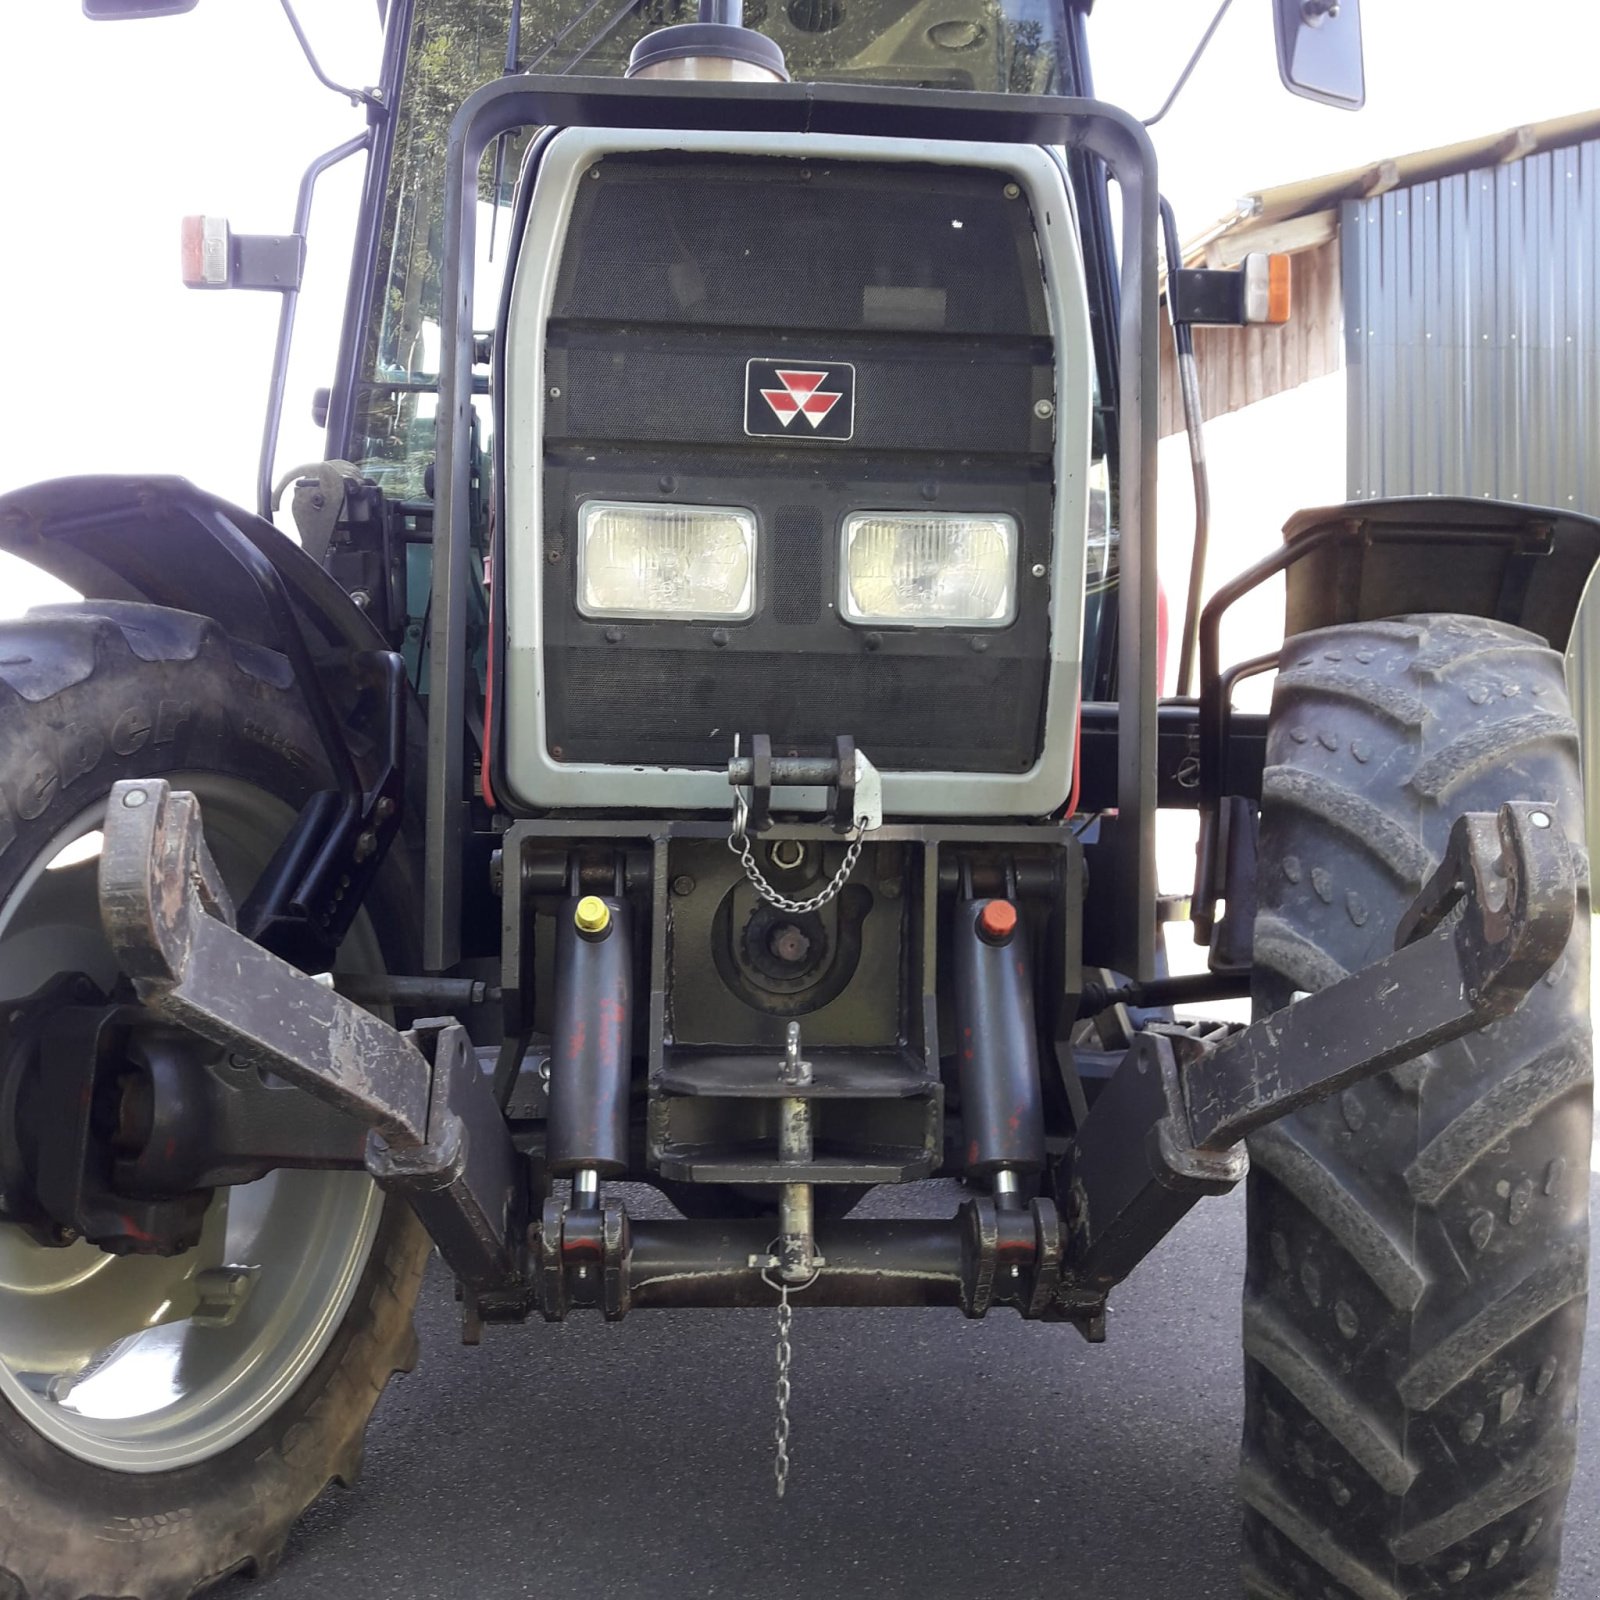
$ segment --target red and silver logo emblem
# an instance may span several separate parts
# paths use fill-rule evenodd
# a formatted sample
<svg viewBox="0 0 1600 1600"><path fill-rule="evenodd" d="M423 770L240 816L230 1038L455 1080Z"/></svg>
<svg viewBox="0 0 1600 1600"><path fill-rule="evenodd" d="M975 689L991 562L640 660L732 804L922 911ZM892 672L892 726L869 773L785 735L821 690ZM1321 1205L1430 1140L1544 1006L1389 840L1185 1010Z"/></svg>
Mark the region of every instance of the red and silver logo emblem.
<svg viewBox="0 0 1600 1600"><path fill-rule="evenodd" d="M745 398L745 432L758 437L813 437L847 441L853 434L854 390L854 367L847 363L807 363L753 359L747 363Z"/></svg>

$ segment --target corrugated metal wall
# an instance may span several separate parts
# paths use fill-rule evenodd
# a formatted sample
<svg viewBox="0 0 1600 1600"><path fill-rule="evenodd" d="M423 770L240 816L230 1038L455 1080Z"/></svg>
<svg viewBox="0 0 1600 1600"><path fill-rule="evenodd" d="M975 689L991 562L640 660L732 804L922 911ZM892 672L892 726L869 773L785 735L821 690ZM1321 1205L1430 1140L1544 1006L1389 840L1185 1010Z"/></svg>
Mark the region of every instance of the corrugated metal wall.
<svg viewBox="0 0 1600 1600"><path fill-rule="evenodd" d="M1351 499L1413 493L1469 493L1600 513L1600 142L1590 142L1343 205L1341 225L1349 418L1348 480ZM1568 670L1585 739L1591 849L1600 850L1600 600L1591 589L1574 641Z"/></svg>

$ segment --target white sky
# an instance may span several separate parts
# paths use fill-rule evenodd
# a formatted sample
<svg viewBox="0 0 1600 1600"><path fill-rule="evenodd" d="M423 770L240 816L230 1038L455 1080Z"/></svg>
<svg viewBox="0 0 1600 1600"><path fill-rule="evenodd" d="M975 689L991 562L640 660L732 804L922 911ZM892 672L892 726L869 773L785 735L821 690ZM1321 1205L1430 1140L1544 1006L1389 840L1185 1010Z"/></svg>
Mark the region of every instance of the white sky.
<svg viewBox="0 0 1600 1600"><path fill-rule="evenodd" d="M88 24L73 0L13 0L0 27L0 279L8 366L0 488L81 470L178 472L247 505L253 502L255 465L277 302L272 294L193 294L178 285L177 222L186 211L227 214L239 232L287 229L300 172L311 155L360 130L360 113L312 81L275 0L203 0L190 15L138 23ZM1600 99L1600 13L1586 0L1366 0L1368 109L1352 115L1291 98L1277 82L1269 0L1237 0L1205 60L1156 136L1165 185L1189 234L1254 188L1590 106ZM308 271L286 403L280 470L320 454L320 436L308 420L311 391L329 379L359 159L325 178L312 224ZM1146 116L1156 108L1213 11L1212 0L1101 0L1091 24L1099 94ZM301 0L305 23L331 76L365 84L376 72L375 0Z"/></svg>

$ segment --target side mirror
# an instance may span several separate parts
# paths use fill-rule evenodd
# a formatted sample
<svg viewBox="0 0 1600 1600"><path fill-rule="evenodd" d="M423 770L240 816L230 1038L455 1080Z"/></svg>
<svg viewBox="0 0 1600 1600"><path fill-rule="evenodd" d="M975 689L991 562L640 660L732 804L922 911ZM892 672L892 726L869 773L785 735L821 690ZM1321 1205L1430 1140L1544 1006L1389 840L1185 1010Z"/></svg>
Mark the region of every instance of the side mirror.
<svg viewBox="0 0 1600 1600"><path fill-rule="evenodd" d="M84 17L94 21L130 20L181 14L193 10L198 0L81 0Z"/></svg>
<svg viewBox="0 0 1600 1600"><path fill-rule="evenodd" d="M1291 92L1329 105L1354 110L1364 105L1365 89L1359 0L1274 0L1278 61L1281 80Z"/></svg>

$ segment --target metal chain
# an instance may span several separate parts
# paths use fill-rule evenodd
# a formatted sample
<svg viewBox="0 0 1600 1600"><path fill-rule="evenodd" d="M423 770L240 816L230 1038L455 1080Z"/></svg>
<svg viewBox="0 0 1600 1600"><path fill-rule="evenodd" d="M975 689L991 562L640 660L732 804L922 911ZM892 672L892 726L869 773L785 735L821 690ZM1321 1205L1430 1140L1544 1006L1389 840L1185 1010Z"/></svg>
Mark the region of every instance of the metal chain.
<svg viewBox="0 0 1600 1600"><path fill-rule="evenodd" d="M789 1407L791 1388L789 1373L792 1354L791 1334L793 1315L789 1300L789 1287L785 1283L780 1289L777 1336L776 1421L774 1435L774 1471L777 1497L780 1501L785 1495L789 1466L788 1446L790 1431Z"/></svg>
<svg viewBox="0 0 1600 1600"><path fill-rule="evenodd" d="M750 1266L760 1268L761 1281L779 1295L777 1340L776 1419L774 1434L774 1472L777 1497L781 1500L785 1494L790 1464L788 1450L790 1431L789 1403L791 1395L790 1368L792 1356L792 1332L793 1316L789 1294L802 1292L818 1281L821 1272L815 1267L810 1277L802 1282L774 1281L771 1274L779 1265L778 1257L771 1253L779 1241L773 1240L765 1256L750 1256Z"/></svg>
<svg viewBox="0 0 1600 1600"><path fill-rule="evenodd" d="M762 874L756 863L748 838L737 824L727 840L728 848L739 857L749 881L762 898L779 910L792 914L804 913L819 910L837 895L848 880L858 861L863 846L864 830L859 824L853 833L841 865L827 884L815 894L803 900L797 900L784 896L773 887Z"/></svg>

